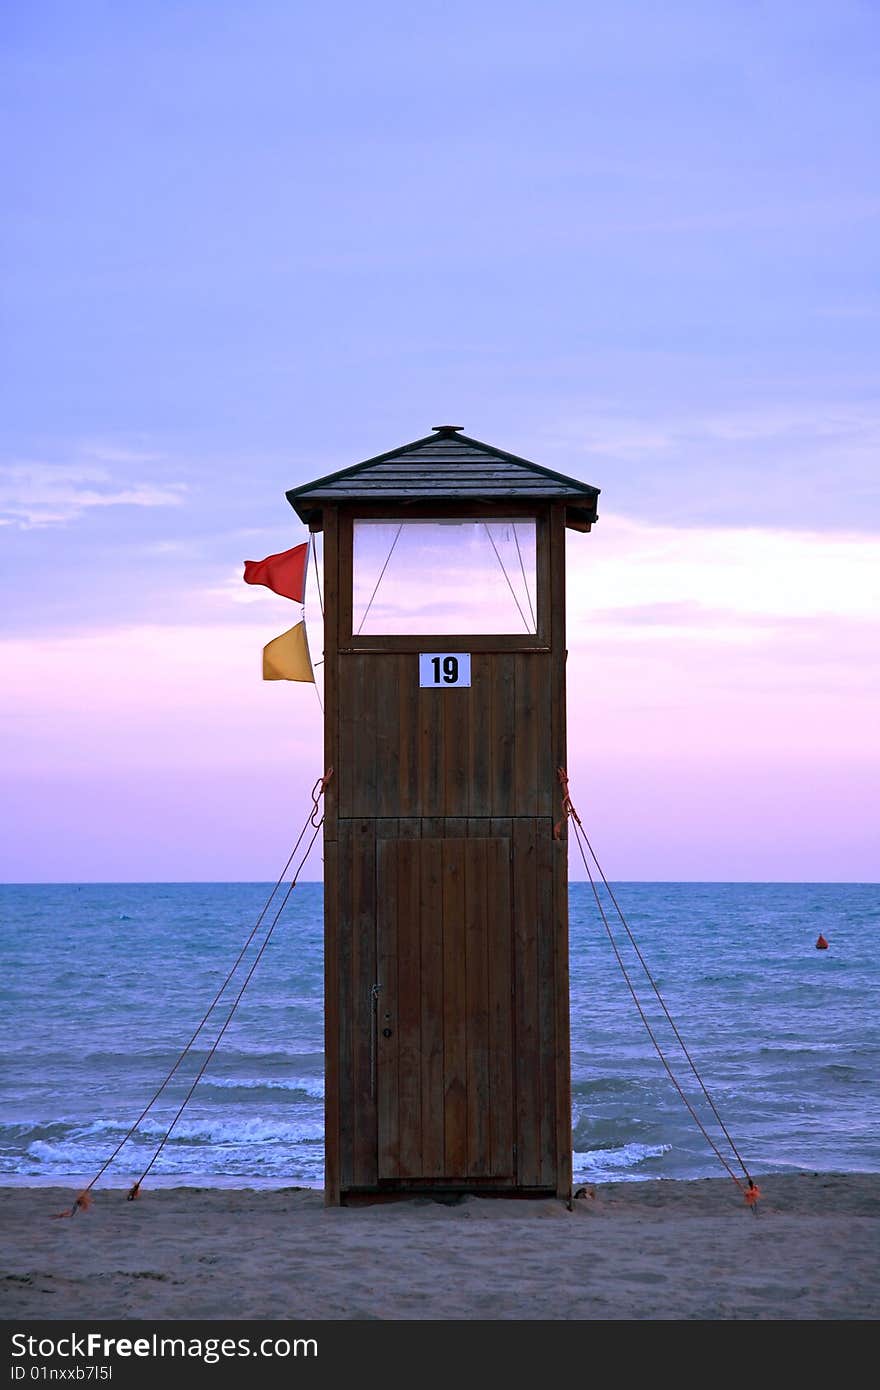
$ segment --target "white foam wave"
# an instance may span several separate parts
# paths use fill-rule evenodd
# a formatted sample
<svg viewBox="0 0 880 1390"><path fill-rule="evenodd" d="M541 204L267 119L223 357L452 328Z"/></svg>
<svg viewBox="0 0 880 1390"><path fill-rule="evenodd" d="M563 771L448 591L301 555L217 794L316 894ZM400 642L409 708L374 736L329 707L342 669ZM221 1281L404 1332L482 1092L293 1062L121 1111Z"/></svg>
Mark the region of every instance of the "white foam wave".
<svg viewBox="0 0 880 1390"><path fill-rule="evenodd" d="M256 1079L252 1078L240 1079L230 1077L206 1079L199 1084L206 1089L261 1089L300 1092L314 1099L322 1100L325 1094L323 1078L310 1076L285 1079Z"/></svg>
<svg viewBox="0 0 880 1390"><path fill-rule="evenodd" d="M310 1119L302 1123L285 1123L276 1118L268 1119L257 1118L228 1120L193 1117L182 1121L174 1128L169 1143L184 1143L241 1146L256 1144L317 1142L323 1140L323 1126ZM167 1120L148 1118L138 1127L138 1133L150 1138L163 1136L167 1128Z"/></svg>
<svg viewBox="0 0 880 1390"><path fill-rule="evenodd" d="M71 1124L70 1138L79 1139L102 1134L119 1132L123 1128L118 1120L102 1120L98 1119L83 1125Z"/></svg>
<svg viewBox="0 0 880 1390"><path fill-rule="evenodd" d="M258 1118L229 1121L193 1118L181 1121L173 1130L169 1142L170 1147L197 1146L250 1149L255 1146L304 1145L323 1142L323 1127L311 1121L287 1124ZM124 1131L117 1125L97 1121L94 1125L75 1130L63 1137L35 1140L26 1146L26 1155L44 1164L60 1161L83 1163L103 1153L97 1141L100 1134L112 1133L121 1137ZM164 1120L149 1118L141 1123L131 1140L132 1146L141 1147L165 1136L170 1117Z"/></svg>
<svg viewBox="0 0 880 1390"><path fill-rule="evenodd" d="M616 1148L573 1153L573 1169L575 1178L585 1178L591 1180L601 1180L609 1176L614 1179L623 1180L630 1176L639 1176L627 1172L649 1159L660 1157L671 1150L671 1144L650 1145L635 1143L629 1143Z"/></svg>
<svg viewBox="0 0 880 1390"><path fill-rule="evenodd" d="M32 1157L42 1160L52 1161L68 1153L68 1147L62 1144L54 1144L47 1141L36 1140L28 1146L26 1152Z"/></svg>

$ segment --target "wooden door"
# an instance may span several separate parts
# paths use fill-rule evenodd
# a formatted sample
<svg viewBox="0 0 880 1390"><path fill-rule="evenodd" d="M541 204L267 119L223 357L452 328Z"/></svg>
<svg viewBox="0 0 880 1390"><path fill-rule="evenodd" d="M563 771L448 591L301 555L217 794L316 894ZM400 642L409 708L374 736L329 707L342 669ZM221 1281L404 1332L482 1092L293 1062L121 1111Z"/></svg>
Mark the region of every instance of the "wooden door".
<svg viewBox="0 0 880 1390"><path fill-rule="evenodd" d="M513 941L510 886L510 841L504 838L377 840L377 959L379 983L374 1021L378 1139L379 1180L513 1179L515 1164Z"/></svg>

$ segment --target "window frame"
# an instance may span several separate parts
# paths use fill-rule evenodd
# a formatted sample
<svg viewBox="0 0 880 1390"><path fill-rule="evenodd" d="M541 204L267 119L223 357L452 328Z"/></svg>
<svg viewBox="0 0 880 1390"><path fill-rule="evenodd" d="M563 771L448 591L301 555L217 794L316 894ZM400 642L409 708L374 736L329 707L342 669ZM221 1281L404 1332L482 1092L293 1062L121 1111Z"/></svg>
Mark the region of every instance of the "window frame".
<svg viewBox="0 0 880 1390"><path fill-rule="evenodd" d="M409 652L426 650L499 651L550 651L550 519L548 506L504 500L460 503L402 503L398 500L385 505L375 504L341 508L339 516L339 651ZM381 520L393 524L410 520L447 520L452 519L483 521L533 519L536 527L535 541L536 633L489 633L363 634L359 636L353 632L353 556L354 522L360 520Z"/></svg>

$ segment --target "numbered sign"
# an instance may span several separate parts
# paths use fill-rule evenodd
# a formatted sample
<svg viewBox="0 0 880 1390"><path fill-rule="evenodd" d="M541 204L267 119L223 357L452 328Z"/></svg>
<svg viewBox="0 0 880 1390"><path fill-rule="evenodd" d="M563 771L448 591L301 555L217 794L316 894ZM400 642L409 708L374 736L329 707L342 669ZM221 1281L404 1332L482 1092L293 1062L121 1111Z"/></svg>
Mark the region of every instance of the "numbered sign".
<svg viewBox="0 0 880 1390"><path fill-rule="evenodd" d="M471 683L470 653L419 653L419 683L421 688L437 688L470 687Z"/></svg>

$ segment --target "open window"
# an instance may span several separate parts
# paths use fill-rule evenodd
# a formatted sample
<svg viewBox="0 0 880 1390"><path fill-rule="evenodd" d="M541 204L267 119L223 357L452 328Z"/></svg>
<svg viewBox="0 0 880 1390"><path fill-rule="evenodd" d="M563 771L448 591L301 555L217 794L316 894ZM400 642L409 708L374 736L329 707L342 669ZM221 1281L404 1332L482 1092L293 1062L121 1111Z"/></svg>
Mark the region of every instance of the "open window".
<svg viewBox="0 0 880 1390"><path fill-rule="evenodd" d="M355 518L352 523L352 591L351 632L353 638L500 634L532 644L539 633L538 520L534 515L493 516L487 519L462 515L446 517L391 518L378 516Z"/></svg>

